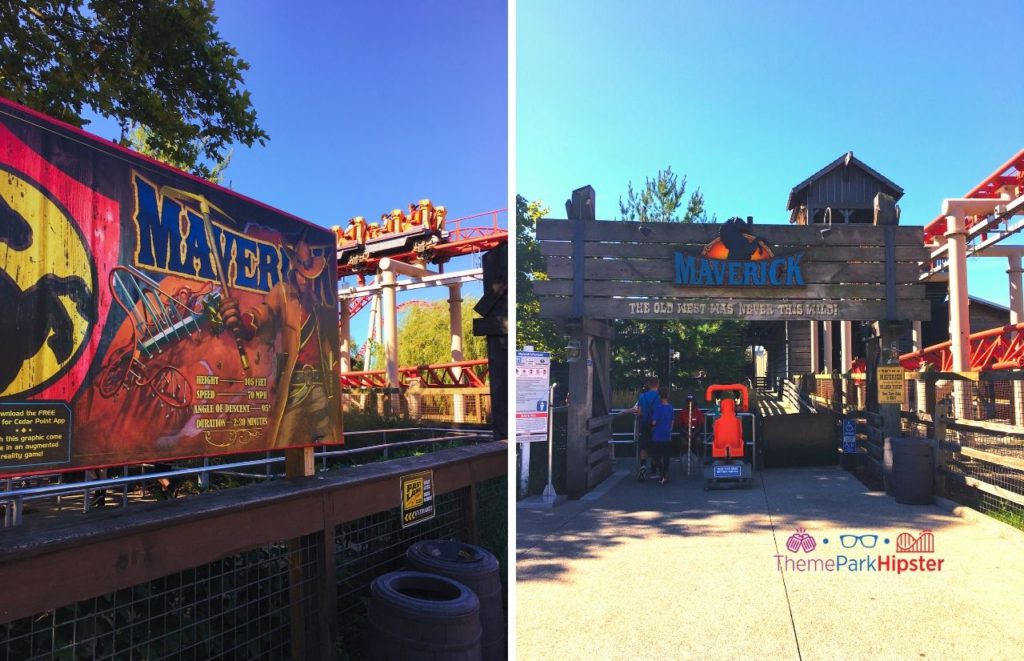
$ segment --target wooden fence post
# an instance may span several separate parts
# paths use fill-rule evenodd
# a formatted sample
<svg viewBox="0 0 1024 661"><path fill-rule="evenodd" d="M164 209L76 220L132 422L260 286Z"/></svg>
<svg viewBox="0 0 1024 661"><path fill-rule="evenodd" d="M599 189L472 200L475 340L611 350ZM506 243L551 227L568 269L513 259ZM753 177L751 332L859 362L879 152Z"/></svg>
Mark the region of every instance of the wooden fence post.
<svg viewBox="0 0 1024 661"><path fill-rule="evenodd" d="M934 480L935 490L938 495L947 495L948 491L945 477L946 473L948 454L943 446L946 440L947 417L950 409L950 401L947 397L937 402L934 411L933 424L935 444L934 459ZM932 385L934 391L934 381Z"/></svg>
<svg viewBox="0 0 1024 661"><path fill-rule="evenodd" d="M882 439L883 445L885 437L894 438L902 436L901 415L901 404L878 404L878 410L882 418ZM901 327L898 323L880 322L880 357L879 364L886 362L880 359L885 356L887 351L898 342Z"/></svg>
<svg viewBox="0 0 1024 661"><path fill-rule="evenodd" d="M321 605L320 600L311 597L310 587L319 585L321 581L318 575L308 576L307 567L311 567L314 574L319 574L319 568L314 564L305 561L312 549L303 549L302 538L287 540L289 571L289 593L291 626L290 630L292 659L317 658L316 648L310 649L308 645L310 633L306 628L306 605L319 609ZM285 476L289 479L315 475L314 448L312 446L285 449ZM322 614L318 613L309 621L320 621Z"/></svg>
<svg viewBox="0 0 1024 661"><path fill-rule="evenodd" d="M466 501L463 514L464 518L464 524L466 528L467 539L471 544L479 544L478 504L478 487L476 481L466 488L467 492Z"/></svg>

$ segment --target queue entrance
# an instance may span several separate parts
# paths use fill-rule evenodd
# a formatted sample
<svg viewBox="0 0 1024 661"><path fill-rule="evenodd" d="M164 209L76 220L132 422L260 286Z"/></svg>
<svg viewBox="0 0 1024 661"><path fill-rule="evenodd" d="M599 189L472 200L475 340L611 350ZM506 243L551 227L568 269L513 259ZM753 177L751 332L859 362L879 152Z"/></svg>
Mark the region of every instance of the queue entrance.
<svg viewBox="0 0 1024 661"><path fill-rule="evenodd" d="M921 263L927 260L921 227L898 227L891 199L881 193L876 199L875 225L760 225L737 217L720 224L647 223L596 220L596 191L588 186L575 190L567 204L568 219L544 219L537 223L537 235L550 279L533 283L541 305L541 317L559 321L577 358L570 363L568 390L573 395L568 413L567 491L571 500L582 497L611 473L611 391L612 351L615 319L737 320L802 324L819 321L872 322L875 334L867 344L867 364L873 367L886 362L906 322L930 319L930 306L919 278ZM878 410L898 434L899 407ZM783 342L782 351L794 348Z"/></svg>

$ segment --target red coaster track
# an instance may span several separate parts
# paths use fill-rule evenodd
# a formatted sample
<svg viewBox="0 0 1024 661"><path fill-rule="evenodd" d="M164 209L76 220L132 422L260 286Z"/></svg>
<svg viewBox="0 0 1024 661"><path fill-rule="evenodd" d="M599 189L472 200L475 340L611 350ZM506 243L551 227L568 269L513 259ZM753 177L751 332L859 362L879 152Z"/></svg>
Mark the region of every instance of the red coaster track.
<svg viewBox="0 0 1024 661"><path fill-rule="evenodd" d="M1024 368L1024 324L1002 326L969 335L969 371L982 371ZM1008 191L1012 199L1024 195L1024 149L1022 149L966 194L965 199L997 199ZM951 340L921 350L901 355L900 362L906 369L917 370L925 361L940 371L952 371ZM924 241L926 246L933 247L942 241L947 229L947 220L941 214L924 227ZM983 216L965 217L965 228L970 236L971 229L987 219ZM982 241L987 231L978 226L977 231L982 233Z"/></svg>
<svg viewBox="0 0 1024 661"><path fill-rule="evenodd" d="M980 371L1024 368L1024 323L995 328L973 334L969 337L970 353L970 371ZM900 355L900 363L905 369L918 370L923 362L931 364L936 371L953 371L951 340L925 348L921 351Z"/></svg>
<svg viewBox="0 0 1024 661"><path fill-rule="evenodd" d="M1000 197L1000 189L1008 186L1014 189L1012 196L1017 197L1024 194L1024 148L963 196L968 199L994 199ZM924 239L925 245L929 245L943 237L947 229L947 222L945 217L940 214L924 228ZM965 219L965 229L969 231L981 218L972 216Z"/></svg>
<svg viewBox="0 0 1024 661"><path fill-rule="evenodd" d="M399 380L401 388L406 388L412 385L414 380L419 379L419 386L426 388L457 387L485 387L488 371L488 359L481 359L458 362L399 368ZM341 388L375 388L379 389L387 387L387 376L385 370L371 370L373 371L341 372ZM460 375L456 376L456 369L461 369Z"/></svg>

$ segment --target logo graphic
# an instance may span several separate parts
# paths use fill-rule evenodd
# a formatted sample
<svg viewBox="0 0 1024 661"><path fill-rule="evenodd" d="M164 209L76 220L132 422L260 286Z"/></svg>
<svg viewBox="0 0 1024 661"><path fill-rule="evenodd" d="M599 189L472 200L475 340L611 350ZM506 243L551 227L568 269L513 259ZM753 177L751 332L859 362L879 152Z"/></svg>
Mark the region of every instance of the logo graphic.
<svg viewBox="0 0 1024 661"><path fill-rule="evenodd" d="M774 253L765 241L752 233L752 218L745 222L737 217L733 217L721 225L718 238L706 245L702 252L702 256L710 259L721 260L735 260L758 261L774 258Z"/></svg>
<svg viewBox="0 0 1024 661"><path fill-rule="evenodd" d="M859 544L866 548L873 548L876 546L878 539L878 535L872 534L857 535L845 534L840 536L840 541L843 548L853 548Z"/></svg>
<svg viewBox="0 0 1024 661"><path fill-rule="evenodd" d="M793 553L798 553L801 549L807 553L814 551L817 545L813 536L806 532L805 528L797 528L795 533L788 538L786 545L787 550Z"/></svg>
<svg viewBox="0 0 1024 661"><path fill-rule="evenodd" d="M424 494L424 478L418 478L404 483L403 507L407 509L411 509L419 507L423 504Z"/></svg>
<svg viewBox="0 0 1024 661"><path fill-rule="evenodd" d="M896 549L897 553L934 553L934 536L931 530L923 530L919 536L915 538L914 535L908 532L901 533L896 539Z"/></svg>
<svg viewBox="0 0 1024 661"><path fill-rule="evenodd" d="M0 397L28 396L53 382L69 369L86 343L93 324L96 320L95 277L89 252L75 222L66 211L34 183L8 171L0 173L0 298L6 306L0 320Z"/></svg>
<svg viewBox="0 0 1024 661"><path fill-rule="evenodd" d="M704 246L700 257L675 252L675 284L692 286L805 286L800 264L803 253L776 257L767 242L753 233L753 222L750 218L746 222L734 216L720 226L719 237Z"/></svg>

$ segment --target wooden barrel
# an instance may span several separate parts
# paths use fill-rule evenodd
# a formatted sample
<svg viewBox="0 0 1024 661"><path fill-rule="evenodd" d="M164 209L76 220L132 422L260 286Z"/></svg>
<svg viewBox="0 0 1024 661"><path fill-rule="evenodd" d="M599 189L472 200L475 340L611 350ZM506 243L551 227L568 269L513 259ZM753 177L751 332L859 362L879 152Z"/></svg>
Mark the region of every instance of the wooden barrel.
<svg viewBox="0 0 1024 661"><path fill-rule="evenodd" d="M482 632L480 621L480 601L470 589L458 582L437 574L409 571L400 571L381 575L372 582L368 615L369 625L364 643L366 658L399 661L428 658L437 661L480 661Z"/></svg>
<svg viewBox="0 0 1024 661"><path fill-rule="evenodd" d="M428 540L415 543L407 549L407 564L410 569L438 574L462 583L475 593L480 602L480 616L482 627L482 652L484 661L500 661L506 658L506 632L502 590L498 562L494 555L479 546L455 541Z"/></svg>

